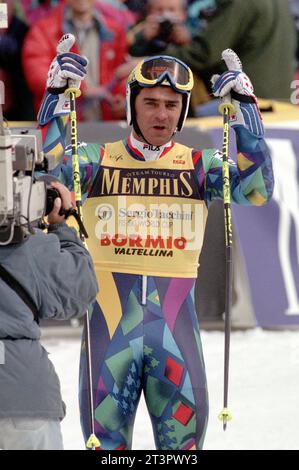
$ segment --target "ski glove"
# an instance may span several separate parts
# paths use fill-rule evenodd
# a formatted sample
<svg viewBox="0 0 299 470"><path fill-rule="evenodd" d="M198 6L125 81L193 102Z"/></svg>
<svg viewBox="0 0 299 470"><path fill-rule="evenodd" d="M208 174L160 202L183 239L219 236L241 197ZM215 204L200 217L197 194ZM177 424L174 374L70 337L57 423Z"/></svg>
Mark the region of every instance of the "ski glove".
<svg viewBox="0 0 299 470"><path fill-rule="evenodd" d="M48 74L47 85L47 89L54 94L63 93L67 87L71 86L75 88L80 88L81 80L85 78L86 74L86 68L88 61L86 58L75 53L69 52L69 49L73 46L75 39L73 35L67 34L62 37L59 42L57 48L57 55L52 62Z"/></svg>
<svg viewBox="0 0 299 470"><path fill-rule="evenodd" d="M65 90L70 87L75 88L80 88L81 81L85 78L87 72L86 69L88 62L87 58L69 51L75 42L75 37L71 34L64 34L57 45L57 55L52 62L50 66L46 85L47 89L42 102L38 115L38 120L41 125L45 124L55 117L69 114L70 110L70 106L69 97L64 94Z"/></svg>
<svg viewBox="0 0 299 470"><path fill-rule="evenodd" d="M227 49L222 52L222 58L225 62L228 70L221 75L214 75L211 80L212 84L213 95L222 99L222 100L231 102L234 106L236 111L235 115L230 117L230 123L232 127L240 126L240 125L245 127L255 135L261 138L264 134L264 129L256 97L255 98L253 86L249 78L242 70L242 64L236 53L232 49Z"/></svg>

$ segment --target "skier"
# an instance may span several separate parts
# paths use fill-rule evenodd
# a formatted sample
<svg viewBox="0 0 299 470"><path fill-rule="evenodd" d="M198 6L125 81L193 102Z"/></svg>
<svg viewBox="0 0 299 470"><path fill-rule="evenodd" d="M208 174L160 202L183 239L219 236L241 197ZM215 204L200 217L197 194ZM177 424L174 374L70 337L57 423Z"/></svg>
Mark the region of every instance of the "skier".
<svg viewBox="0 0 299 470"><path fill-rule="evenodd" d="M127 83L127 122L134 127L126 140L105 144L80 144L79 149L81 183L86 199L84 205L84 218L89 236L88 245L94 261L100 289L90 320L95 422L95 431L103 449L131 449L134 416L143 389L152 424L157 449L202 449L208 418L208 400L205 370L198 323L193 301L193 290L197 274L198 258L202 245L207 207L212 200L222 197L222 154L216 149L195 150L173 141L174 133L182 129L187 115L193 80L192 72L186 64L172 57L157 56L143 59L129 76ZM223 56L230 70L213 79L215 97L231 96L236 112L231 123L236 133L238 150L237 163L230 162L231 198L236 203L246 205L263 205L272 197L273 177L270 156L263 137L263 126L250 80L240 69L239 58L229 49ZM54 59L50 69L44 101L39 113L39 120L45 134L45 152L57 151L57 167L54 173L72 188L71 156L67 150L61 162L61 149L65 148L65 131L68 114L68 98L63 94L69 78L77 88L85 74L86 60L66 51ZM85 357L85 345L83 340L80 375L80 403L82 428L86 439L90 432Z"/></svg>
<svg viewBox="0 0 299 470"><path fill-rule="evenodd" d="M54 207L48 218L49 225L48 234L38 230L22 243L5 245L0 246L0 432L0 449L9 450L62 450L63 444L60 422L65 417L65 406L62 400L59 380L47 352L40 343L41 330L38 323L40 319L51 319L64 320L82 316L97 294L97 283L90 255L77 236L75 230L66 225L64 216L59 215L60 208L69 209L71 205L71 195L68 189L60 183L52 183L53 187L59 192L61 198L56 198Z"/></svg>

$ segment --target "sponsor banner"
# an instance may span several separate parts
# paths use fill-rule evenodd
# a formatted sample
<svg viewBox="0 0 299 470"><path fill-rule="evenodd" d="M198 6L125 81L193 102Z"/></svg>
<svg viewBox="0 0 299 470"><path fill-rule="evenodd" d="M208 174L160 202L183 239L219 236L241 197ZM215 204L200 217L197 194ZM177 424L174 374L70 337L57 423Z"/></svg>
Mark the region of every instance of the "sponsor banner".
<svg viewBox="0 0 299 470"><path fill-rule="evenodd" d="M196 181L192 176L192 172L172 169L171 170L163 169L137 169L115 168L102 166L102 172L97 185L93 192L93 196L114 195L158 196L161 197L165 196L190 198L197 196L198 192Z"/></svg>
<svg viewBox="0 0 299 470"><path fill-rule="evenodd" d="M198 255L203 242L206 213L204 202L190 199L166 197L158 198L151 196L145 198L121 195L109 195L109 196L89 198L84 207L84 219L88 233L93 235L88 241L88 246L97 269L112 271L117 268L118 272L124 272L153 275L162 275L182 277L196 277L198 261Z"/></svg>
<svg viewBox="0 0 299 470"><path fill-rule="evenodd" d="M244 255L254 309L258 325L266 328L299 325L299 177L299 124L293 123L288 127L283 125L266 129L266 140L271 151L275 180L275 187L272 200L264 207L248 207L233 205L233 222ZM222 129L214 129L210 132L216 146L221 149ZM232 144L231 153L235 151Z"/></svg>

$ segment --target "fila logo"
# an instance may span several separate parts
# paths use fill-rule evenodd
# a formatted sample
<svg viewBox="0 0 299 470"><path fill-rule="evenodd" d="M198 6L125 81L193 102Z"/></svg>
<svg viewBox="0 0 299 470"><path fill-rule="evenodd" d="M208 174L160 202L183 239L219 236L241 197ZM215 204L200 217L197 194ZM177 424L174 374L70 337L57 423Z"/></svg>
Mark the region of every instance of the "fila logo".
<svg viewBox="0 0 299 470"><path fill-rule="evenodd" d="M147 144L145 144L143 145L143 149L144 149L152 151L160 151L160 146L155 146Z"/></svg>

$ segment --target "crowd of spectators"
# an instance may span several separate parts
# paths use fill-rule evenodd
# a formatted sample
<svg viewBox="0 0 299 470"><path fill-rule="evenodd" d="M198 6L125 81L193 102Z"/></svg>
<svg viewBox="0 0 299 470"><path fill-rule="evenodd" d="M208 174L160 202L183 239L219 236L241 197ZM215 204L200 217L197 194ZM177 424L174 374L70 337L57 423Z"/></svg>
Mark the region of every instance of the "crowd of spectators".
<svg viewBox="0 0 299 470"><path fill-rule="evenodd" d="M252 0L248 2L241 0L7 0L9 27L0 31L0 78L5 84L4 116L10 120L34 120L43 95L48 68L56 52L56 46L63 33L72 32L76 38L76 43L72 50L86 56L89 60L88 75L82 90L82 96L78 101L78 113L80 121L117 120L125 118L125 83L127 76L140 57L163 53L180 58L191 67L195 75L195 86L192 101L191 114L196 115L200 106L212 100L209 80L212 74L222 72L221 51L229 47L235 50L242 60L245 70L251 77L258 97L289 101L291 83L298 71L298 42L299 0Z"/></svg>

